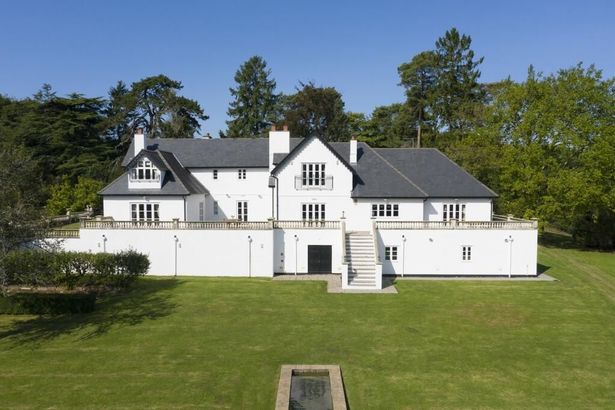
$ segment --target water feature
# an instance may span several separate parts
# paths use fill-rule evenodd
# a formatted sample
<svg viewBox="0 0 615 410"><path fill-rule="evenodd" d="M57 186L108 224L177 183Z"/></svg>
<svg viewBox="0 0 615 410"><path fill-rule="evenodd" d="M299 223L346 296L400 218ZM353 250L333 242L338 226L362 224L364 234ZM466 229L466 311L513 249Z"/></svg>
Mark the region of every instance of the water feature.
<svg viewBox="0 0 615 410"><path fill-rule="evenodd" d="M328 371L311 371L293 370L291 378L290 399L289 410L333 410L333 405L331 393L331 383Z"/></svg>
<svg viewBox="0 0 615 410"><path fill-rule="evenodd" d="M282 365L281 369L275 410L347 410L345 392L339 365Z"/></svg>

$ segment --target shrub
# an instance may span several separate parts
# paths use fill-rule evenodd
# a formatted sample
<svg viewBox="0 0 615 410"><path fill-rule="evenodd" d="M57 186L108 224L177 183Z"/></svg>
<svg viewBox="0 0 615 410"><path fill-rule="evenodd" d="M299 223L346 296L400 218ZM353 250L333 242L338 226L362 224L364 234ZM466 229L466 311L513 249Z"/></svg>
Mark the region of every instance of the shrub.
<svg viewBox="0 0 615 410"><path fill-rule="evenodd" d="M7 254L2 262L3 264L3 270L6 277L4 283L8 285L31 286L50 286L55 282L54 277L54 260L53 255L47 252L28 250L22 251L14 251Z"/></svg>
<svg viewBox="0 0 615 410"><path fill-rule="evenodd" d="M2 263L5 276L4 285L31 286L64 286L71 289L77 286L88 287L124 287L130 284L137 277L145 274L149 268L149 260L147 256L132 250L122 252L117 254L105 253L94 254L81 252L59 252L55 253L28 250L10 252Z"/></svg>

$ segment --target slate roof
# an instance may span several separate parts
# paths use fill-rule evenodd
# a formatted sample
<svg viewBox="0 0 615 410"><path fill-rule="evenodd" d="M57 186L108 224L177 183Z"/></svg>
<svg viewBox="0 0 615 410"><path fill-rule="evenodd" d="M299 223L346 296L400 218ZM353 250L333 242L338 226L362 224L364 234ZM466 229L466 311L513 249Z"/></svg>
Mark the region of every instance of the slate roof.
<svg viewBox="0 0 615 410"><path fill-rule="evenodd" d="M436 149L424 148L417 149L405 148L371 148L366 143L358 142L358 164L348 164L355 172L353 190L351 196L355 198L490 198L497 197L496 193L484 185L447 157ZM187 191L207 192L190 173L187 168L268 168L268 138L244 138L234 139L146 139L146 149L161 152L176 178ZM349 142L330 142L329 147L344 159L349 158ZM134 149L132 143L121 165L126 166L132 160ZM114 195L116 181L100 192L109 195ZM291 152L304 140L300 138L290 138ZM278 165L286 158L288 154L274 154L274 164ZM164 184L162 192L178 192L181 188ZM128 194L143 195L132 190ZM127 180L123 183L127 192ZM165 193L170 196L178 193Z"/></svg>
<svg viewBox="0 0 615 410"><path fill-rule="evenodd" d="M142 150L135 158L127 160L127 166L131 164L137 157L145 156L153 162L158 168L166 170L161 189L128 189L128 180L129 174L126 172L98 193L102 195L168 195L179 195L202 194L208 193L207 189L188 171L178 162L173 153L166 151L160 151Z"/></svg>

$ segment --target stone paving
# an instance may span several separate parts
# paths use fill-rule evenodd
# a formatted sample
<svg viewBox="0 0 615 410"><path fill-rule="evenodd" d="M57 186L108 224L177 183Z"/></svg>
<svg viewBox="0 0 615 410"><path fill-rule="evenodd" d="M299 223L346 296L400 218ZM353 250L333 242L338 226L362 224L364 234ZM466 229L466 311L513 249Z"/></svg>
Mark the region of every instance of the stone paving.
<svg viewBox="0 0 615 410"><path fill-rule="evenodd" d="M328 293L356 293L379 294L396 294L398 293L393 283L393 278L383 277L383 289L379 290L367 289L342 289L341 282L341 275L335 274L301 274L295 275L286 274L274 276L273 280L290 281L327 281L327 289Z"/></svg>
<svg viewBox="0 0 615 410"><path fill-rule="evenodd" d="M508 276L404 276L406 277L397 276L395 280L423 280L446 281L453 281L457 280L462 281L557 281L557 279L544 273L537 276L513 276L509 278Z"/></svg>

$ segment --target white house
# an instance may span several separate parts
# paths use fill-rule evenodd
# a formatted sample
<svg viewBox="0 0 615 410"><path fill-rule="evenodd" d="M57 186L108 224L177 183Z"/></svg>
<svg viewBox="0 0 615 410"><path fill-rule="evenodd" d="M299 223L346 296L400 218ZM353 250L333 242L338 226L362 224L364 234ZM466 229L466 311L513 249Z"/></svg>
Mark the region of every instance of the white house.
<svg viewBox="0 0 615 410"><path fill-rule="evenodd" d="M126 172L102 190L104 218L82 222L78 237L65 239L65 248L92 251L117 251L131 247L150 255L152 274L239 276L272 276L276 274L341 273L343 288L380 288L383 275L536 275L537 222L493 217L493 201L497 195L436 149L378 149L358 141L328 143L320 137L292 138L286 128L277 131L274 126L268 138L216 139L149 139L139 130L123 162Z"/></svg>

